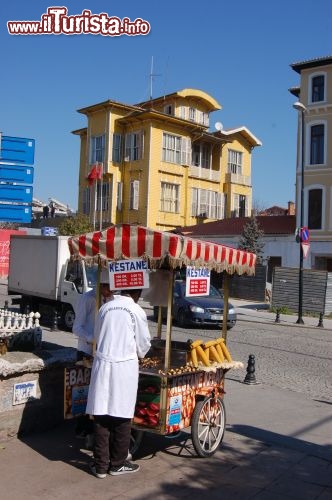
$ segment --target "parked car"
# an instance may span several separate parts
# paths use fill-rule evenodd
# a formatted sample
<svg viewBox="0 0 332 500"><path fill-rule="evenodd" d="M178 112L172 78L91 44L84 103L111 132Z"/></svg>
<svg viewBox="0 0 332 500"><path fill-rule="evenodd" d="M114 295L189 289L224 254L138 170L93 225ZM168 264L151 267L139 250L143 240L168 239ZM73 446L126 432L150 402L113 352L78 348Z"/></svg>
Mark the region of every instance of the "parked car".
<svg viewBox="0 0 332 500"><path fill-rule="evenodd" d="M173 297L173 319L181 327L192 325L202 326L211 325L221 326L223 322L224 301L220 292L212 285L210 285L210 291L209 295L205 296L185 297L186 285L185 281L176 280L174 284ZM234 307L231 303L228 303L228 311L227 328L230 329L236 325L237 316ZM158 320L158 307L154 307L154 319ZM166 318L166 308L162 308L162 317Z"/></svg>

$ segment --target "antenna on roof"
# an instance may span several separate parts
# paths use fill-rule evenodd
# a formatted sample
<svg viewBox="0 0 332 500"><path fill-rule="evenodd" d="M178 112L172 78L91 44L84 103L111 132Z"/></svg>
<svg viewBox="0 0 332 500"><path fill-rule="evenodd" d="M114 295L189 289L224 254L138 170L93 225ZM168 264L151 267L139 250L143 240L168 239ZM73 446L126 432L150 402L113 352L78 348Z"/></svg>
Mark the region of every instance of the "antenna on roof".
<svg viewBox="0 0 332 500"><path fill-rule="evenodd" d="M153 93L152 89L153 83L153 78L156 76L160 76L160 74L157 74L153 73L153 55L151 58L151 63L150 80L150 100L152 100Z"/></svg>

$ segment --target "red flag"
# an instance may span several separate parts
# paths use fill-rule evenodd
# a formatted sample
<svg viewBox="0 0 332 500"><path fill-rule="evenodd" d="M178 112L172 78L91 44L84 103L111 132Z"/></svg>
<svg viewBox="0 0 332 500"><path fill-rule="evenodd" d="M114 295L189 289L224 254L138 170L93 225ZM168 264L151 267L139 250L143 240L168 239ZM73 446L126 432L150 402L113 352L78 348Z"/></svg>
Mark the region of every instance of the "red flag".
<svg viewBox="0 0 332 500"><path fill-rule="evenodd" d="M93 165L87 177L88 183L90 187L94 182L96 179L101 180L102 178L103 171L102 164L97 163Z"/></svg>

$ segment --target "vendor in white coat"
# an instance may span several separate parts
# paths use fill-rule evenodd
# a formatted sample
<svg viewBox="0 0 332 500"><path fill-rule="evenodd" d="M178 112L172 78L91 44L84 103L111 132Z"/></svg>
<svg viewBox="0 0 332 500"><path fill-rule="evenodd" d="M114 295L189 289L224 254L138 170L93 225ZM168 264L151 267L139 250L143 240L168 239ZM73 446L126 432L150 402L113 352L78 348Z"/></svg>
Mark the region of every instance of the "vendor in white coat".
<svg viewBox="0 0 332 500"><path fill-rule="evenodd" d="M97 312L96 297L96 291L93 289L80 295L75 312L75 319L72 330L73 334L78 337L77 350L77 360L79 361L85 358L90 358L93 353L94 329ZM87 414L77 417L75 433L78 438L86 438L86 447L91 448L92 439L88 436L91 436L93 431L93 423ZM107 270L103 269L100 276L100 303L102 304L113 299L113 293L110 289L109 284L109 274Z"/></svg>
<svg viewBox="0 0 332 500"><path fill-rule="evenodd" d="M107 472L112 475L117 475L137 471L139 466L126 460L130 443L131 429L131 419L133 418L137 394L139 371L139 365L138 358L143 358L148 351L151 345L146 313L137 303L142 290L127 290L114 300L102 306L96 319L95 330L96 351L92 369L86 412L94 417L95 444L94 453L94 463L91 467L93 474L100 479L106 477Z"/></svg>

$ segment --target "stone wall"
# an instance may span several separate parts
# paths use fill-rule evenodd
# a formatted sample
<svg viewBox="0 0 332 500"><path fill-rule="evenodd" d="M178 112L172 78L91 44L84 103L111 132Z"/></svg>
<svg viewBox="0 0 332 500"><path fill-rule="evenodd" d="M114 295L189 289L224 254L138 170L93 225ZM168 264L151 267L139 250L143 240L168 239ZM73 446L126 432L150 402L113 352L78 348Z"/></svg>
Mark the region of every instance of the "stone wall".
<svg viewBox="0 0 332 500"><path fill-rule="evenodd" d="M24 352L9 352L4 355L0 356L0 439L24 435L36 431L50 429L63 421L64 417L64 368L73 364L76 360L76 349L70 348L61 348L57 346L59 348L41 349L32 353ZM31 397L23 392L28 388L33 389Z"/></svg>

